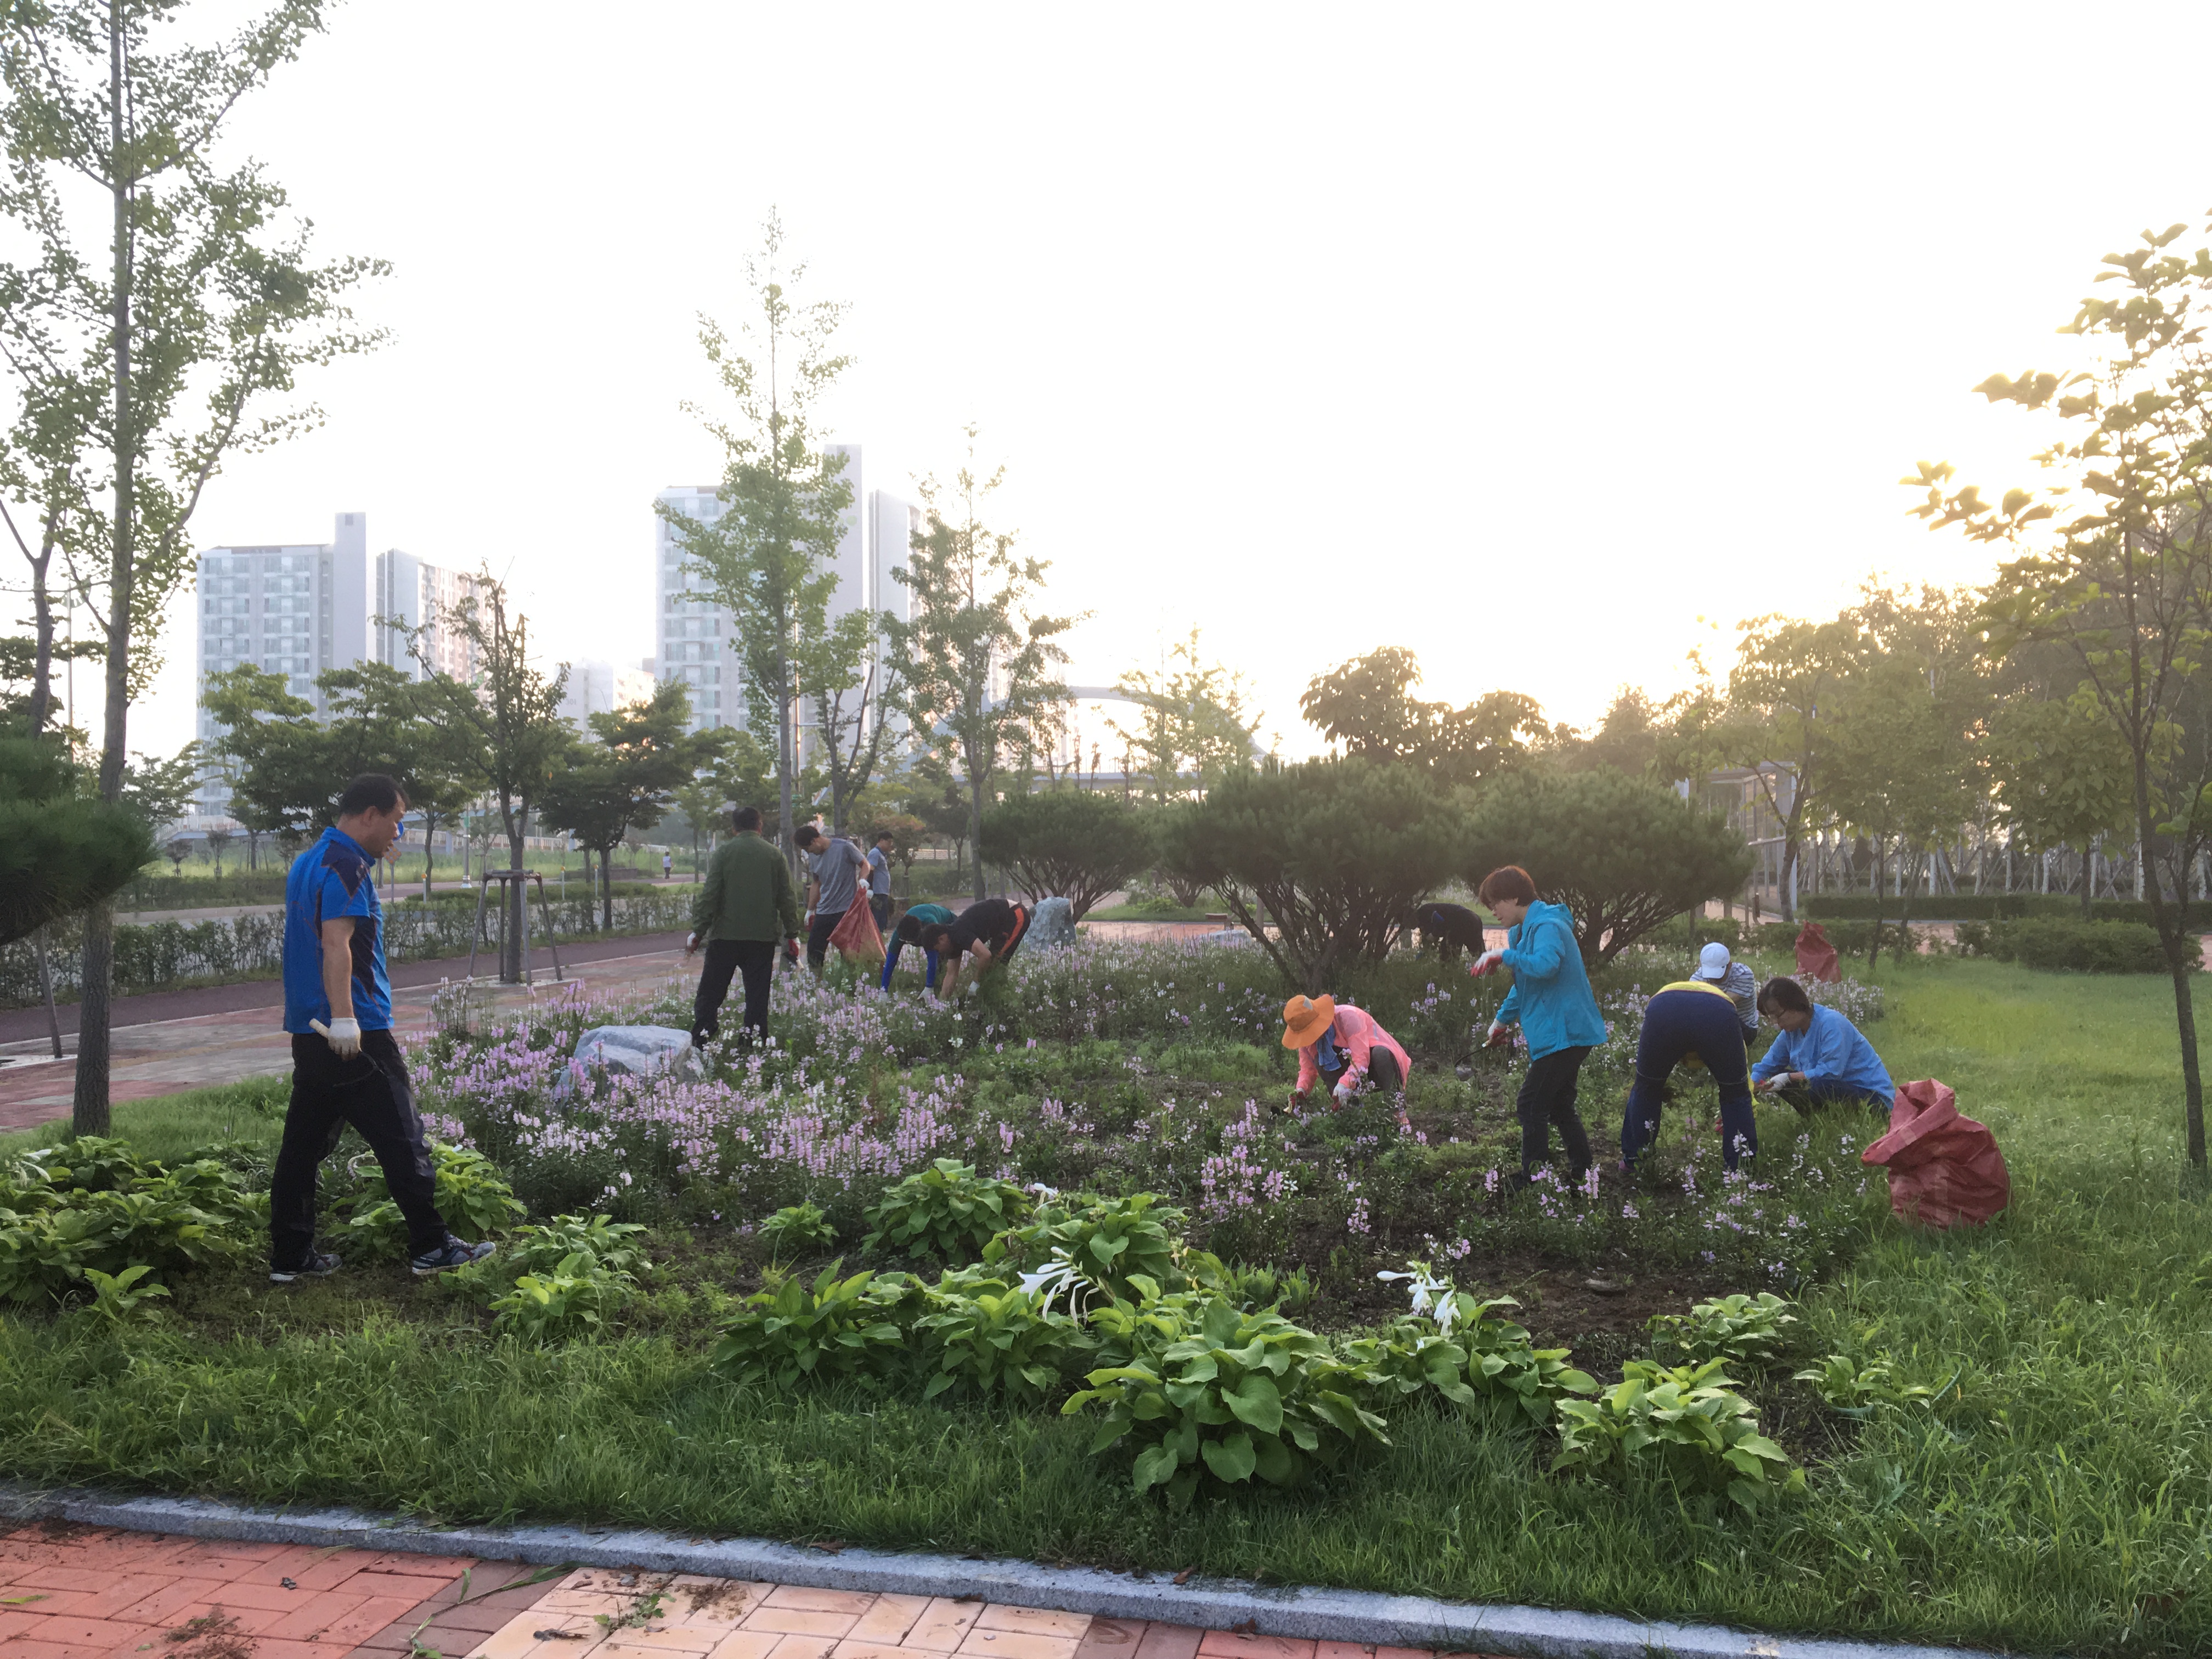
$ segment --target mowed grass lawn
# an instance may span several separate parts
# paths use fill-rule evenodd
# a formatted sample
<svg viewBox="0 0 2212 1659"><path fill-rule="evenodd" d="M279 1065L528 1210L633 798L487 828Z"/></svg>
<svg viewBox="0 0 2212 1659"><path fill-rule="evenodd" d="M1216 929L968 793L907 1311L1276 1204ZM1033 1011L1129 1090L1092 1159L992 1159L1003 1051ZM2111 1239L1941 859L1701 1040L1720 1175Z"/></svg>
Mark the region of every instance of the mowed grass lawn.
<svg viewBox="0 0 2212 1659"><path fill-rule="evenodd" d="M688 1535L746 1534L1209 1573L2050 1652L2196 1654L2212 1648L2212 1227L2183 1183L2179 1071L2170 991L2163 981L2058 977L1983 962L1887 967L1891 1017L1870 1032L1898 1079L1939 1076L2000 1136L2014 1172L2014 1208L1984 1233L1929 1238L1884 1225L1847 1273L1806 1293L1807 1352L1889 1351L1904 1381L1948 1386L1937 1412L1913 1408L1833 1436L1802 1501L1757 1519L1706 1514L1659 1485L1621 1488L1548 1476L1541 1444L1422 1412L1394 1415L1395 1450L1312 1491L1200 1502L1186 1515L1129 1492L1125 1462L1088 1455L1088 1424L852 1394L780 1397L728 1387L704 1366L703 1323L664 1297L649 1334L541 1351L490 1338L428 1287L403 1316L347 1285L388 1267L278 1293L244 1269L184 1280L166 1326L117 1334L89 1317L12 1312L0 1328L0 1475L288 1502L349 1502L458 1520L545 1518L653 1525ZM273 1135L276 1121L226 1095L119 1109L118 1127L161 1156L223 1134ZM1620 1102L1585 1098L1592 1126L1609 1136Z"/></svg>

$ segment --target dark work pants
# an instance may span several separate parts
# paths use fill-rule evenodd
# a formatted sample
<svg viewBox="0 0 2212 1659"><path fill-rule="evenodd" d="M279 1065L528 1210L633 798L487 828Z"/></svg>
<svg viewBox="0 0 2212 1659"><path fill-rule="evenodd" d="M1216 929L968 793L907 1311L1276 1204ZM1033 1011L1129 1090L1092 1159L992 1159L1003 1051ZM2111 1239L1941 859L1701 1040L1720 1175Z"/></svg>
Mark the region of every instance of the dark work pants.
<svg viewBox="0 0 2212 1659"><path fill-rule="evenodd" d="M351 1059L341 1059L319 1034L293 1036L293 1086L274 1171L270 1197L271 1266L280 1271L305 1266L313 1249L319 1164L335 1149L345 1124L351 1123L376 1155L391 1194L407 1222L410 1255L440 1249L447 1237L447 1224L434 1205L434 1170L399 1048L390 1030L363 1031L362 1052Z"/></svg>
<svg viewBox="0 0 2212 1659"><path fill-rule="evenodd" d="M844 912L827 913L817 910L810 927L806 946L809 966L818 973L823 969L831 934L844 917Z"/></svg>
<svg viewBox="0 0 2212 1659"><path fill-rule="evenodd" d="M1778 1091L1782 1098L1801 1111L1832 1103L1861 1106L1887 1115L1893 1109L1893 1103L1871 1092L1832 1079L1809 1080L1804 1084L1786 1085Z"/></svg>
<svg viewBox="0 0 2212 1659"><path fill-rule="evenodd" d="M1371 1048L1367 1079L1373 1082L1377 1090L1385 1093L1402 1091L1405 1085L1405 1077L1395 1054L1378 1045ZM1323 1070L1321 1074L1322 1082L1332 1090L1343 1075L1346 1066L1340 1066L1333 1071Z"/></svg>
<svg viewBox="0 0 2212 1659"><path fill-rule="evenodd" d="M1549 1161L1551 1127L1557 1127L1573 1175L1578 1178L1589 1168L1591 1155L1588 1135L1577 1109L1579 1070L1590 1049L1588 1044L1556 1050L1532 1061L1516 1098L1516 1114L1521 1126L1522 1176L1530 1176L1537 1166Z"/></svg>
<svg viewBox="0 0 2212 1659"><path fill-rule="evenodd" d="M1741 1026L1731 1002L1720 996L1692 989L1659 992L1647 1005L1621 1133L1623 1155L1631 1164L1656 1137L1662 1109L1663 1085L1676 1066L1692 1054L1703 1063L1719 1087L1724 1167L1735 1170L1741 1152L1756 1153L1756 1133L1748 1078L1748 1060Z"/></svg>
<svg viewBox="0 0 2212 1659"><path fill-rule="evenodd" d="M692 1017L692 1037L697 1046L712 1041L717 1034L720 1012L726 999L734 973L742 973L744 994L743 1037L750 1044L765 1036L776 944L773 941L714 939L708 943Z"/></svg>
<svg viewBox="0 0 2212 1659"><path fill-rule="evenodd" d="M869 902L878 932L889 934L891 896L888 893L871 894Z"/></svg>

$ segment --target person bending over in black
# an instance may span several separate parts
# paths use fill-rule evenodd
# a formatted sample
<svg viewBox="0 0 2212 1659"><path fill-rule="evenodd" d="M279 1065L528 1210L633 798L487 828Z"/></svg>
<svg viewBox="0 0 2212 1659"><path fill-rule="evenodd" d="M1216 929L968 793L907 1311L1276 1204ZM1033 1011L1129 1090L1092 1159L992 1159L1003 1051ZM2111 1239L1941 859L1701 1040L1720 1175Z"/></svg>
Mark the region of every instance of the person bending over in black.
<svg viewBox="0 0 2212 1659"><path fill-rule="evenodd" d="M944 1000L956 1000L963 989L963 969L967 969L966 986L972 987L994 966L1004 963L1018 947L1031 918L1027 908L1002 899L988 898L973 902L950 923L923 928L919 943L939 957L938 995Z"/></svg>

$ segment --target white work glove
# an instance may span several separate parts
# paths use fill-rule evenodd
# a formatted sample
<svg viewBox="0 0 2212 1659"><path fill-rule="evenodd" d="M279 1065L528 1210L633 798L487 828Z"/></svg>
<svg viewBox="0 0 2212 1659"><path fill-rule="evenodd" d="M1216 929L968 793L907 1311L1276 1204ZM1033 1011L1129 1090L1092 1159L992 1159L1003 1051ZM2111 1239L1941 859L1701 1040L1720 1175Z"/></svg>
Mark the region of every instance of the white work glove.
<svg viewBox="0 0 2212 1659"><path fill-rule="evenodd" d="M352 1017L335 1018L328 1027L319 1020L311 1020L311 1028L324 1036L334 1052L341 1058L352 1058L362 1051L362 1033L357 1020Z"/></svg>
<svg viewBox="0 0 2212 1659"><path fill-rule="evenodd" d="M1510 1042L1510 1028L1501 1023L1493 1021L1489 1028L1486 1041L1486 1047L1503 1046Z"/></svg>
<svg viewBox="0 0 2212 1659"><path fill-rule="evenodd" d="M1480 956L1472 965L1469 970L1471 976L1483 976L1496 969L1502 963L1503 951L1487 951Z"/></svg>
<svg viewBox="0 0 2212 1659"><path fill-rule="evenodd" d="M1347 1103L1357 1091L1357 1084L1348 1073L1334 1085L1332 1093L1339 1106Z"/></svg>
<svg viewBox="0 0 2212 1659"><path fill-rule="evenodd" d="M687 955L696 952L699 941L698 934L695 932L688 933L684 949Z"/></svg>

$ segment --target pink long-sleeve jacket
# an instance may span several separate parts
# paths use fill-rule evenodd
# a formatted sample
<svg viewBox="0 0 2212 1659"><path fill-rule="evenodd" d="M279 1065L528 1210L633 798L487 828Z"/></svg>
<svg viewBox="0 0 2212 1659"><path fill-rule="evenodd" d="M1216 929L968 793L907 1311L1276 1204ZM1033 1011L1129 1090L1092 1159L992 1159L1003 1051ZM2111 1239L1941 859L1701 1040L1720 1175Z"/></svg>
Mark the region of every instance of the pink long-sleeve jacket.
<svg viewBox="0 0 2212 1659"><path fill-rule="evenodd" d="M1349 1060L1349 1077L1356 1083L1364 1079L1369 1070L1372 1049L1379 1046L1395 1056L1402 1075L1410 1078L1411 1060L1403 1048L1366 1012L1351 1006L1340 1003L1335 1010L1332 1028L1334 1041ZM1299 1071L1296 1087L1300 1093L1310 1090L1320 1075L1316 1053L1317 1045L1309 1044L1299 1050Z"/></svg>

